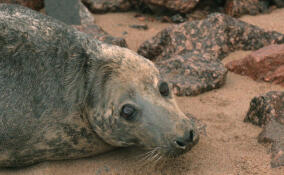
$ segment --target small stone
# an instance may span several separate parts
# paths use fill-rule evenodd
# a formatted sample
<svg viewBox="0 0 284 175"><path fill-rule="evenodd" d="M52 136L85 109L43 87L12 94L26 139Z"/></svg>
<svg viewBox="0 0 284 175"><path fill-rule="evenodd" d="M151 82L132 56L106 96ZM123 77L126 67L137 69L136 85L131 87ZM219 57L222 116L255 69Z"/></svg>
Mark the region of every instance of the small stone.
<svg viewBox="0 0 284 175"><path fill-rule="evenodd" d="M148 25L144 24L138 25L139 24L135 25L137 24L133 25L129 25L129 27L142 30L148 30Z"/></svg>
<svg viewBox="0 0 284 175"><path fill-rule="evenodd" d="M174 15L170 18L173 23L182 23L186 21L186 18L183 17L179 14L175 14L177 15Z"/></svg>

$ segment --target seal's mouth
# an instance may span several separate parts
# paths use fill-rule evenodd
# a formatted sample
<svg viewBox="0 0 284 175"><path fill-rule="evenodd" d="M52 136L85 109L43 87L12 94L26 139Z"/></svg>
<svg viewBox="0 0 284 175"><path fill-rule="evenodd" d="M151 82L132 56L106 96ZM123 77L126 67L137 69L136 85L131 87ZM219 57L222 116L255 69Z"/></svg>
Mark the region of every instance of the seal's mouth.
<svg viewBox="0 0 284 175"><path fill-rule="evenodd" d="M189 141L186 145L182 145L186 143L181 143L173 141L172 141L166 145L153 147L149 148L144 147L144 150L146 150L147 159L151 159L155 160L156 159L160 159L160 157L168 159L169 158L176 158L186 153L192 149L199 141L199 135L196 135L194 139L190 142Z"/></svg>
<svg viewBox="0 0 284 175"><path fill-rule="evenodd" d="M199 141L199 137L197 134L194 139L190 142L186 144L185 143L181 143L177 141L172 143L171 145L168 149L167 148L163 154L167 157L172 158L180 157L179 156L186 153L192 149Z"/></svg>

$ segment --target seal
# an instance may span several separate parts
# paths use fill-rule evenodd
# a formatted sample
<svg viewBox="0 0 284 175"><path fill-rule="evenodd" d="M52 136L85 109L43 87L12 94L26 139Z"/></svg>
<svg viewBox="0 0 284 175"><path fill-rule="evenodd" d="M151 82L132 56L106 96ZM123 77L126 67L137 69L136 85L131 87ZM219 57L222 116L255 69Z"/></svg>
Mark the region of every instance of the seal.
<svg viewBox="0 0 284 175"><path fill-rule="evenodd" d="M0 167L17 167L31 165L42 161L72 159L91 156L109 151L117 147L137 146L147 150L155 150L160 155L166 157L175 157L188 151L200 140L194 123L178 108L171 90L171 85L161 76L153 63L128 49L101 43L74 29L56 20L26 8L15 5L0 4L0 11L0 146Z"/></svg>

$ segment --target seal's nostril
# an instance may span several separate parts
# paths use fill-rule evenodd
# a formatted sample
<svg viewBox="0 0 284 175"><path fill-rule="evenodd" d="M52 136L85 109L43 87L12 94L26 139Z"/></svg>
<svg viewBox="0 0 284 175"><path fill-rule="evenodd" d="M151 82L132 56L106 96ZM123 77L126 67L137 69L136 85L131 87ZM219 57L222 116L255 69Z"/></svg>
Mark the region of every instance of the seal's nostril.
<svg viewBox="0 0 284 175"><path fill-rule="evenodd" d="M194 138L194 131L192 130L190 130L189 134L189 138L190 142L193 142Z"/></svg>
<svg viewBox="0 0 284 175"><path fill-rule="evenodd" d="M186 147L186 143L182 141L178 140L175 141L175 146L180 149L185 149Z"/></svg>

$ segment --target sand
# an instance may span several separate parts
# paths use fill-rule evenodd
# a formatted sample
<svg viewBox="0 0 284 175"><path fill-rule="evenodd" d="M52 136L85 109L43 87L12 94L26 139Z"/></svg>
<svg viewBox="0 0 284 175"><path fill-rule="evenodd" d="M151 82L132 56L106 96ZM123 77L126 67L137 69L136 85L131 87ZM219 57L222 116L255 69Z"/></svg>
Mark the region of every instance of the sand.
<svg viewBox="0 0 284 175"><path fill-rule="evenodd" d="M256 126L242 122L249 107L250 100L254 97L273 90L283 90L284 88L279 86L261 82L256 82L247 77L228 72L226 84L222 88L215 90L193 97L178 97L177 100L179 105L184 112L192 114L207 125L207 135L202 135L199 144L191 151L178 159L161 163L155 166L148 165L142 166L142 162L139 162L139 152L134 149L120 149L115 151L91 158L76 160L49 162L43 163L22 169L14 170L0 170L0 175L76 175L131 174L167 174L172 175L176 174L197 175L277 175L284 174L284 167L274 168L270 168L270 145L264 145L257 143L256 138L262 129ZM113 36L118 36L126 38L129 48L133 50L137 50L138 46L144 41L150 38L164 28L170 25L166 23L143 21L142 22L134 18L135 12L128 13L119 13L100 15L95 15L96 23L100 25ZM284 9L278 9L269 14L254 16L245 16L241 18L242 20L269 30L275 30L284 33ZM242 58L250 52L246 51L237 51L226 57L223 61L225 63L231 60ZM149 30L140 30L129 28L129 24L148 24ZM125 30L128 34L124 35Z"/></svg>

